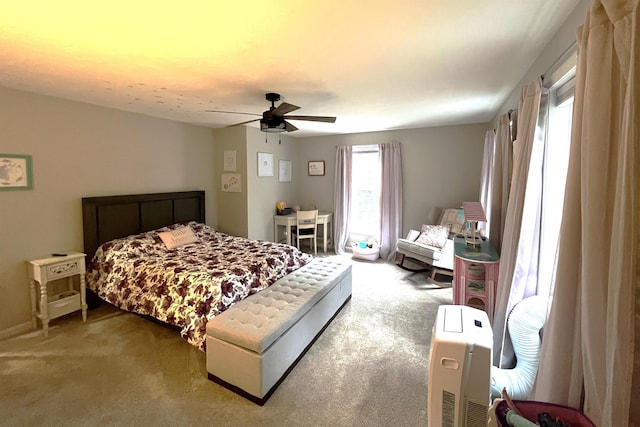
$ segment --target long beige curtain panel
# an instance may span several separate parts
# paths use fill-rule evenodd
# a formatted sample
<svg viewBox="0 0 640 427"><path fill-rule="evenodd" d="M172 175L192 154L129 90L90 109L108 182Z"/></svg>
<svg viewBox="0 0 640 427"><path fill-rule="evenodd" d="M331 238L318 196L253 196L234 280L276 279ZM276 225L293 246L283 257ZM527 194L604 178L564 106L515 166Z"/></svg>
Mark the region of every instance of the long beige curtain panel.
<svg viewBox="0 0 640 427"><path fill-rule="evenodd" d="M532 399L581 407L597 426L617 426L640 425L638 402L640 394L637 331L639 281L640 203L640 119L638 115L640 100L639 63L640 41L639 0L595 0L583 26L578 29L578 59L570 155L553 303L543 338L541 363Z"/></svg>
<svg viewBox="0 0 640 427"><path fill-rule="evenodd" d="M515 366L515 356L507 325L508 315L516 304L525 298L536 294L535 287L527 276L528 271L535 272L536 269L524 268L523 263L529 263L537 259L537 249L531 242L538 239L539 229L536 219L537 210L531 211L531 206L539 206L538 191L531 191L530 187L535 183L528 176L540 170L542 147L543 143L535 138L538 125L541 101L545 90L542 86L542 81L539 79L522 88L518 111L518 136L513 149L514 157L511 183L505 219L504 239L502 243L499 275L493 323L494 343L494 365L504 369ZM533 212L535 218L530 218Z"/></svg>

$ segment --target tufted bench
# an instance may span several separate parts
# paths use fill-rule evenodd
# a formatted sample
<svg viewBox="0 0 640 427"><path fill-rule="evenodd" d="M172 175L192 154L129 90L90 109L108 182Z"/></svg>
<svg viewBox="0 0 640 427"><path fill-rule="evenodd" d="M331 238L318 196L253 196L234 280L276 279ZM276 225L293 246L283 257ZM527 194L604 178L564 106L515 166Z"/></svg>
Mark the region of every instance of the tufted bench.
<svg viewBox="0 0 640 427"><path fill-rule="evenodd" d="M206 352L206 365L209 379L226 387L261 405L265 403L281 382L351 296L352 284L350 260L338 257L315 259L301 268L280 279L269 287L237 303L207 323Z"/></svg>

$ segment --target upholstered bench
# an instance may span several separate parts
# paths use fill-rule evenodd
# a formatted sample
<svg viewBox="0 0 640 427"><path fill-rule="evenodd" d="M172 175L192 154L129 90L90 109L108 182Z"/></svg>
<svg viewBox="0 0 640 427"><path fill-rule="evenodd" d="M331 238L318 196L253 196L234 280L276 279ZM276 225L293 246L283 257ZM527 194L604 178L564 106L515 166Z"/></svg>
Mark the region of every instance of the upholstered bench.
<svg viewBox="0 0 640 427"><path fill-rule="evenodd" d="M207 323L206 352L206 365L209 379L226 387L256 403L263 405L301 357L350 298L352 289L351 264L347 258L316 258L308 264L279 280L269 287L237 303Z"/></svg>

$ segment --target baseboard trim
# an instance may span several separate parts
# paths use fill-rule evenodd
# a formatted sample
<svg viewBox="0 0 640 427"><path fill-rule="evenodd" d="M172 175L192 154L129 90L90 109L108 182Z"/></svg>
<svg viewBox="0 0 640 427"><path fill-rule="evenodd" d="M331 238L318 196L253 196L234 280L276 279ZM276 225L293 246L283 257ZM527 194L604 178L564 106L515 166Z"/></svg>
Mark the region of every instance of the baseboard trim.
<svg viewBox="0 0 640 427"><path fill-rule="evenodd" d="M16 326L2 330L0 330L0 341L29 331L32 329L32 322L28 321L30 322L25 322Z"/></svg>

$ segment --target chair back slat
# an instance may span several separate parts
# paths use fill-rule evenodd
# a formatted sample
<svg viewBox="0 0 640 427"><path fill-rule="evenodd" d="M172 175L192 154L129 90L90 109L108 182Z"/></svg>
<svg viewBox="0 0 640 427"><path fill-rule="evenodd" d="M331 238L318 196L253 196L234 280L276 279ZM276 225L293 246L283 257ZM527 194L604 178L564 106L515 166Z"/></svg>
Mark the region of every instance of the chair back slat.
<svg viewBox="0 0 640 427"><path fill-rule="evenodd" d="M300 248L300 239L313 239L314 249L314 253L317 253L317 220L318 210L300 211L296 212L296 228L294 232L297 240L297 247Z"/></svg>
<svg viewBox="0 0 640 427"><path fill-rule="evenodd" d="M316 226L317 222L317 215L318 211L316 209L311 211L298 211L296 217L296 225L300 228L312 228Z"/></svg>

